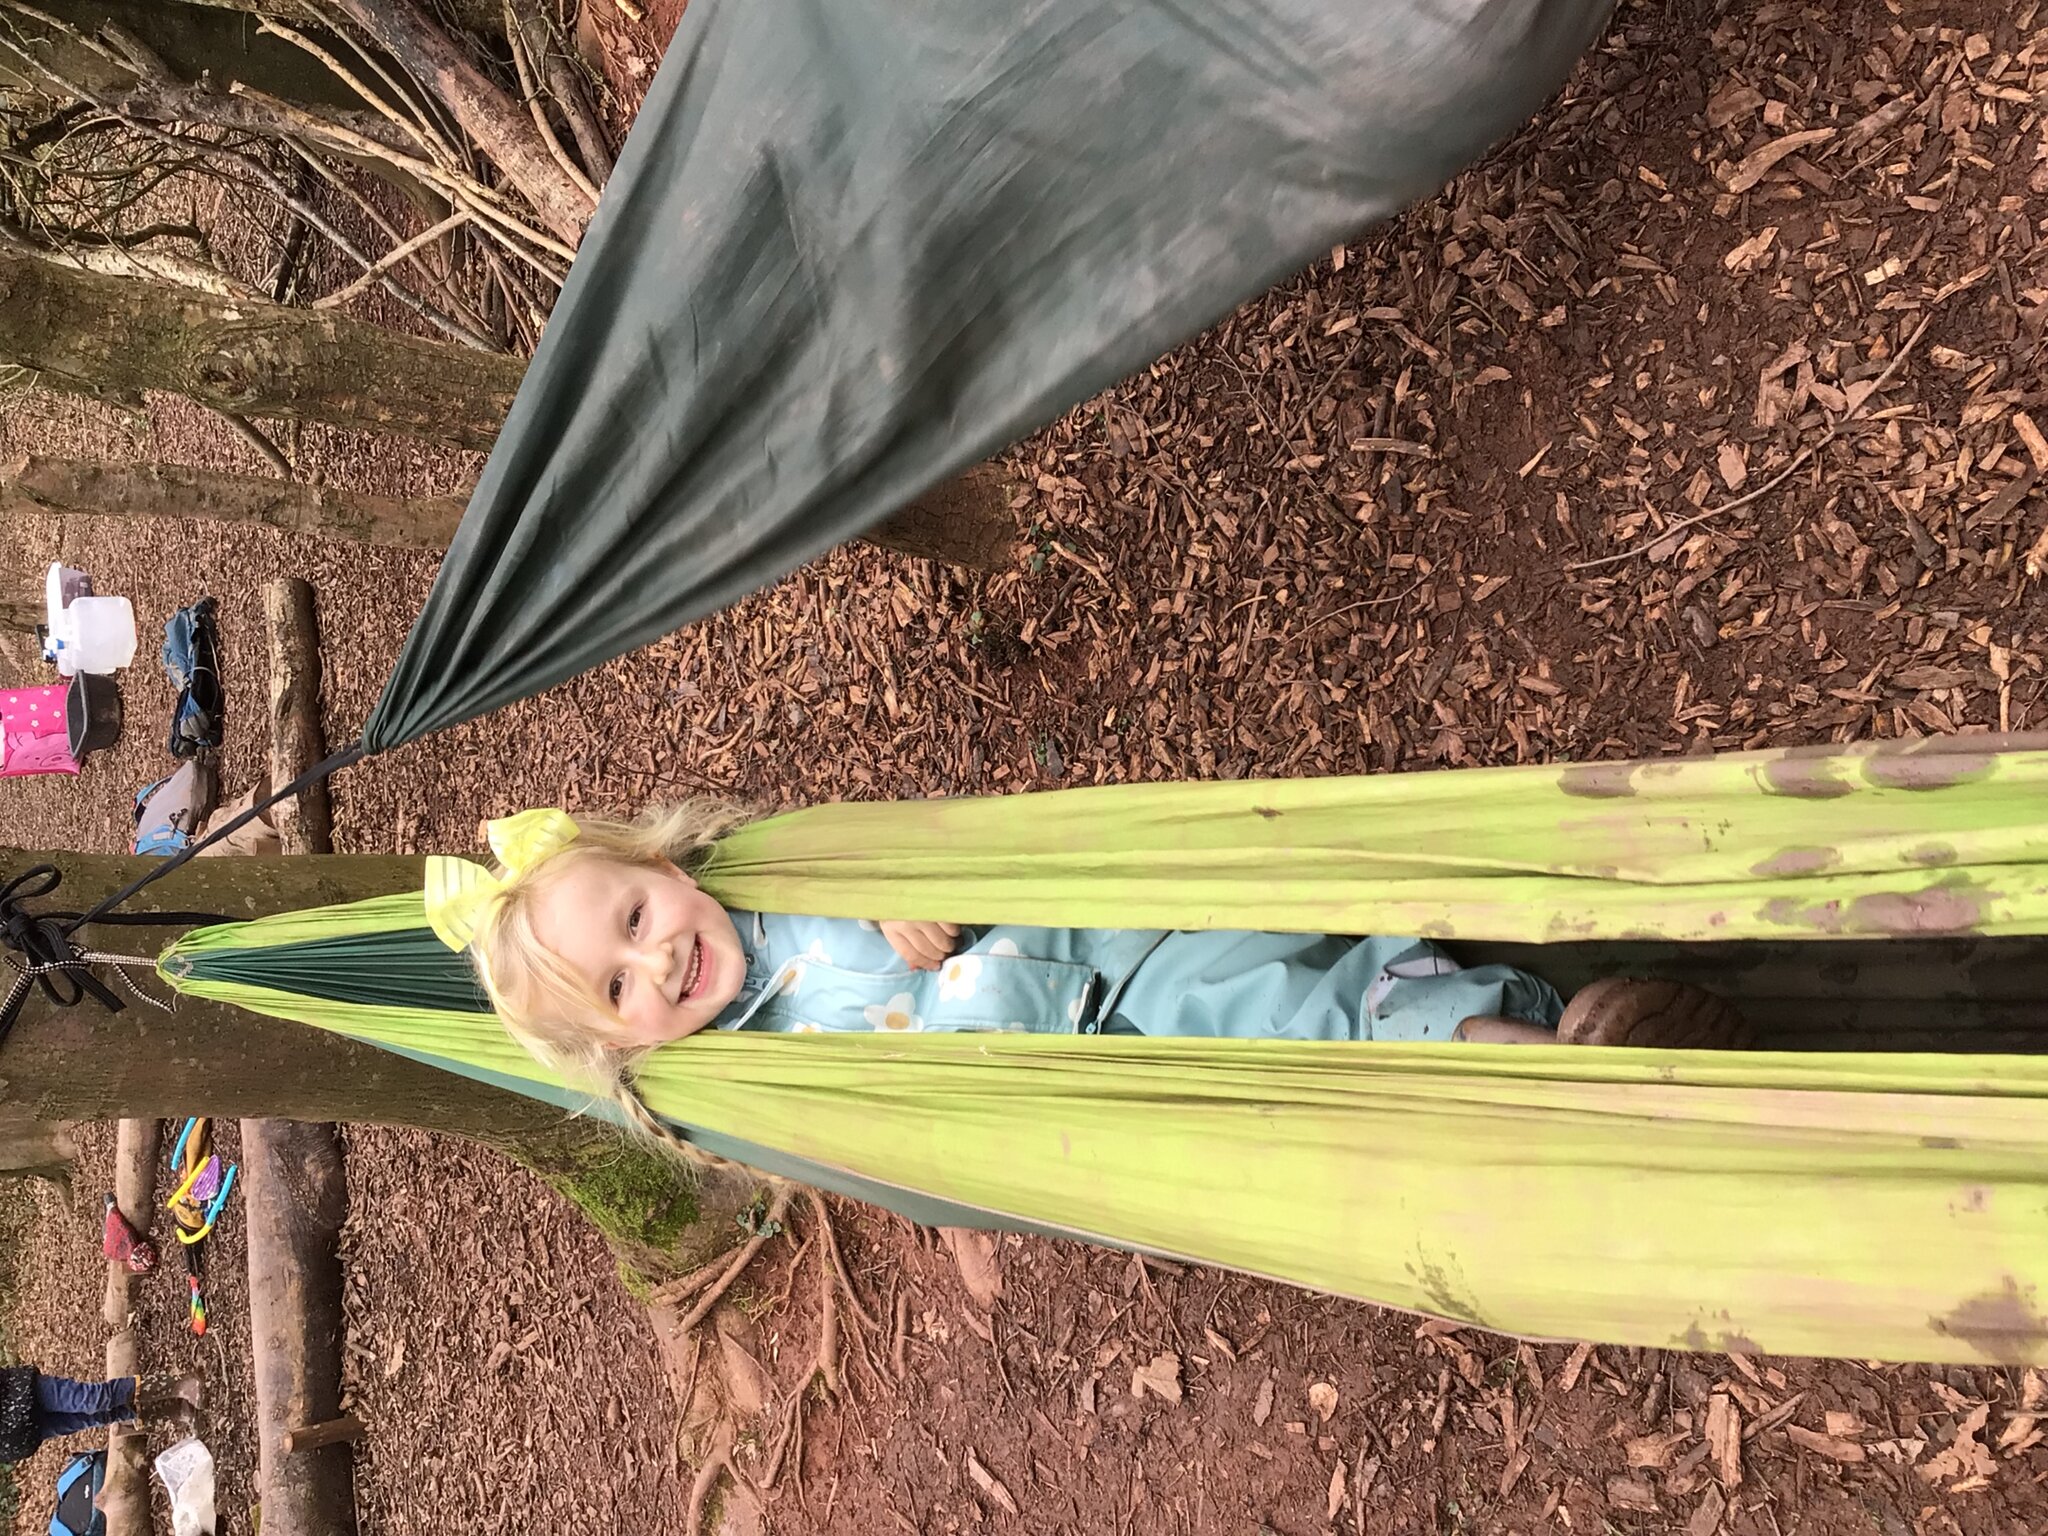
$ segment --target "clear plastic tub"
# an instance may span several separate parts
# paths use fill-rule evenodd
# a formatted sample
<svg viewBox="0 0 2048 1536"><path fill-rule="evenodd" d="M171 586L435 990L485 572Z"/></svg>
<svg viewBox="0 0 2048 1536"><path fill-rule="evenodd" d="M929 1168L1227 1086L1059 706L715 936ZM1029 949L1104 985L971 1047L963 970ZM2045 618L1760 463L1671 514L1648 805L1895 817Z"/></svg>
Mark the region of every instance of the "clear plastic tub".
<svg viewBox="0 0 2048 1536"><path fill-rule="evenodd" d="M79 673L110 674L132 663L138 642L135 617L128 598L115 596L77 596L53 618L47 638L61 675L68 677Z"/></svg>

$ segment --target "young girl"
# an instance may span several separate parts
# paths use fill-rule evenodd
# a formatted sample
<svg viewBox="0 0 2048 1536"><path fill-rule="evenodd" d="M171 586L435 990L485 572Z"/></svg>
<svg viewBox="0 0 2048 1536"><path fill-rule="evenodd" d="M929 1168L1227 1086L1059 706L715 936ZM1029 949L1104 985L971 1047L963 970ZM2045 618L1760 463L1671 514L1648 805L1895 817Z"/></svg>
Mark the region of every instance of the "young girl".
<svg viewBox="0 0 2048 1536"><path fill-rule="evenodd" d="M785 1032L983 1030L1325 1040L1733 1045L1741 1025L1720 1000L1680 984L1613 979L1583 989L1568 1010L1544 981L1504 965L1464 969L1423 939L1229 931L975 927L924 921L878 923L725 910L688 873L745 816L729 809L686 804L627 824L535 810L488 826L499 875L462 860L430 859L426 911L443 942L469 951L505 1027L544 1065L613 1099L644 1130L664 1134L629 1086L632 1066L645 1052L708 1028Z"/></svg>

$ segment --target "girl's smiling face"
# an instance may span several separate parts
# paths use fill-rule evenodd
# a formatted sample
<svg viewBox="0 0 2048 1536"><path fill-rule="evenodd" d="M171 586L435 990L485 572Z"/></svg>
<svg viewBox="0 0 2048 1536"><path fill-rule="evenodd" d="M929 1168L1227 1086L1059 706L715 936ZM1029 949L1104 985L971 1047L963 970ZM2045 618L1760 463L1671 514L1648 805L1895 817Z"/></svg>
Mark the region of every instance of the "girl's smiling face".
<svg viewBox="0 0 2048 1536"><path fill-rule="evenodd" d="M532 912L534 936L615 1010L624 1028L608 1030L617 1045L629 1048L659 1045L702 1030L738 994L745 978L745 958L730 915L675 866L579 858L539 894Z"/></svg>

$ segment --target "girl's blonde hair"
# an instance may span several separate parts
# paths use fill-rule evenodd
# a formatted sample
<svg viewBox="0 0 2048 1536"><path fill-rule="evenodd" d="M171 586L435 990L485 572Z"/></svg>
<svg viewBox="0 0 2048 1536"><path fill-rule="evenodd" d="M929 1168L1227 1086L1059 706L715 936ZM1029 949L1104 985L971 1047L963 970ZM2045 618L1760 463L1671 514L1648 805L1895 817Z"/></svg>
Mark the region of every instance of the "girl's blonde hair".
<svg viewBox="0 0 2048 1536"><path fill-rule="evenodd" d="M701 868L719 839L751 819L749 811L716 802L693 801L649 811L633 822L577 817L577 838L520 871L499 870L500 888L479 916L471 953L483 985L509 1034L551 1072L615 1106L631 1130L695 1162L708 1156L676 1135L647 1105L634 1083L639 1063L653 1047L624 1048L611 1038L620 1022L614 1008L538 938L534 915L544 897L565 874L583 865L644 866L670 863L689 873Z"/></svg>

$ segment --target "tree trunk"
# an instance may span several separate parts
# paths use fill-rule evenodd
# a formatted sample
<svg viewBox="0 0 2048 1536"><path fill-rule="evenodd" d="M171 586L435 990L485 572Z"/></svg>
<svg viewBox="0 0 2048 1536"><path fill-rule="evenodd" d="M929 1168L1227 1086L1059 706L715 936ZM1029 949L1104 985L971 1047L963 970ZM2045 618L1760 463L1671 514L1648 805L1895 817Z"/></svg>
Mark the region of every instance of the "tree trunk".
<svg viewBox="0 0 2048 1536"><path fill-rule="evenodd" d="M419 340L337 314L218 297L167 284L69 270L19 250L0 249L0 358L84 387L128 391L168 389L230 414L326 422L337 426L401 432L475 449L487 448L512 400L525 365L518 359Z"/></svg>
<svg viewBox="0 0 2048 1536"><path fill-rule="evenodd" d="M179 82L190 87L204 80L221 93L229 81L240 81L277 97L303 105L369 113L374 109L322 63L287 40L260 32L260 17L245 10L161 0L36 0L37 8L91 38L110 22L141 42ZM67 46L58 71L90 70L87 85L119 92L134 73L74 43ZM349 47L320 25L314 12L271 0L267 7L340 57L350 57ZM36 29L23 27L16 36L23 42L36 37ZM58 47L61 37L36 43L37 47ZM374 78L366 65L358 78Z"/></svg>
<svg viewBox="0 0 2048 1536"><path fill-rule="evenodd" d="M180 518L261 524L296 533L314 533L357 543L422 548L446 548L461 517L465 498L454 496L407 500L254 476L234 475L163 464L122 464L73 460L30 454L0 464L0 520L26 514ZM34 622L42 622L39 601Z"/></svg>
<svg viewBox="0 0 2048 1536"><path fill-rule="evenodd" d="M137 465L71 460L30 453L0 465L0 519L19 514L133 516L247 522L374 545L445 549L461 518L467 498L454 496L403 499L162 464ZM895 551L980 571L1002 568L1017 534L1008 503L1008 481L994 465L983 465L925 495L866 535L870 542ZM0 622L5 620L9 593L23 591L19 604L31 627L42 620L39 589L31 592L20 580L0 592Z"/></svg>
<svg viewBox="0 0 2048 1536"><path fill-rule="evenodd" d="M473 65L460 47L407 0L334 0L338 8L380 44L444 103L460 126L506 176L560 238L572 247L578 244L597 204L577 186L553 155L526 111Z"/></svg>
<svg viewBox="0 0 2048 1536"><path fill-rule="evenodd" d="M683 1269L709 1260L737 1240L736 1217L754 1201L763 1181L735 1164L709 1170L686 1169L630 1146L601 1122L565 1119L560 1110L319 1029L261 1017L222 1003L181 996L170 1014L134 1002L115 1015L90 1002L60 1010L32 991L12 1032L0 1047L0 1105L43 1122L105 1118L270 1117L414 1127L480 1141L516 1158L576 1202L631 1260ZM419 886L424 861L395 855L307 857L194 860L146 890L128 909L218 912L240 918L349 901ZM0 850L0 872L48 862L62 871L59 908L80 911L157 863L142 857ZM604 1193L629 1184L641 1205L656 1167L674 1186L660 1229L681 1236L656 1254L634 1226L648 1221L648 1210L621 1211ZM87 946L113 953L153 954L176 929L95 926L81 934ZM138 985L160 992L161 986L140 975ZM636 1180L620 1170L644 1164Z"/></svg>
<svg viewBox="0 0 2048 1536"><path fill-rule="evenodd" d="M404 336L336 313L224 299L163 283L106 277L65 268L19 250L0 247L0 359L49 373L82 389L131 393L147 388L172 390L231 414L321 421L342 427L399 432L481 451L492 444L523 373L524 360ZM218 517L330 532L367 542L444 547L461 512L453 497L410 502L168 467L95 466L31 455L0 471L0 509ZM916 500L868 536L885 547L984 571L1002 566L1016 532L1001 471L985 464Z"/></svg>

